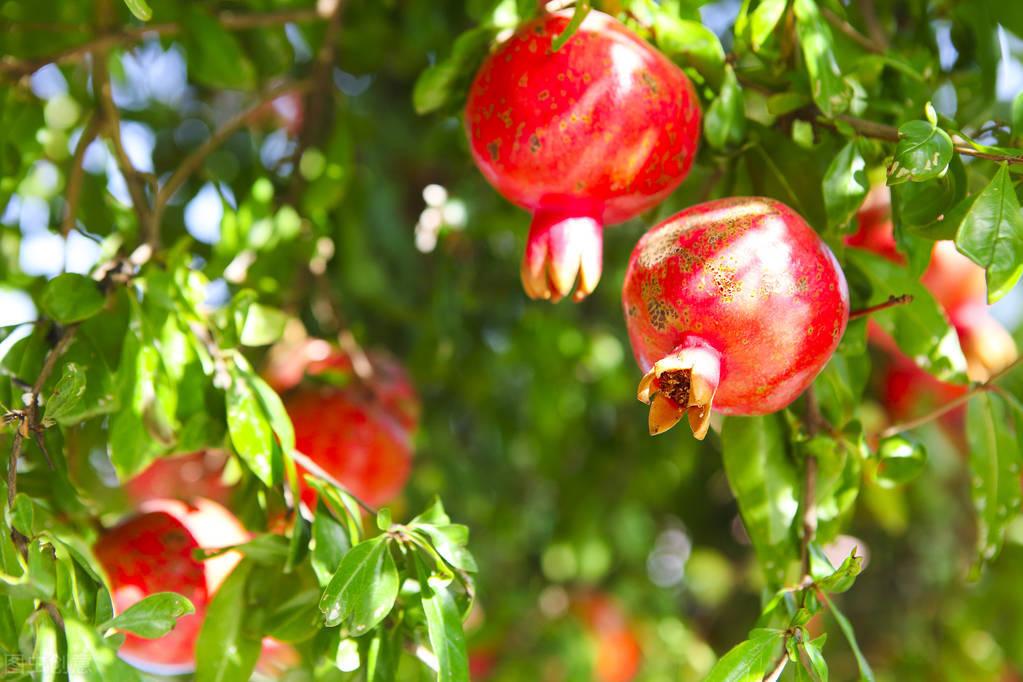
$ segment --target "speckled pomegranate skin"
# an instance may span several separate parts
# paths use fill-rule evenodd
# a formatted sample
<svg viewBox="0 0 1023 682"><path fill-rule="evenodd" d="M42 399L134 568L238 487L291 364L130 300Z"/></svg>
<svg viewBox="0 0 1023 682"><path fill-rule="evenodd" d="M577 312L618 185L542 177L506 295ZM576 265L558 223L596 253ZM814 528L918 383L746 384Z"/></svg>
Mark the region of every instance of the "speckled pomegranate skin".
<svg viewBox="0 0 1023 682"><path fill-rule="evenodd" d="M168 674L187 672L194 668L194 649L209 597L203 565L191 555L200 545L182 522L166 512L153 512L137 516L105 533L94 547L96 555L110 578L115 611L119 613L146 596L159 592L172 591L183 595L193 603L197 612L181 617L172 631L159 639L145 639L129 633L119 651L120 655L135 665Z"/></svg>
<svg viewBox="0 0 1023 682"><path fill-rule="evenodd" d="M544 243L539 255L527 253L527 258L541 259L532 268L539 272L548 247L554 262L564 250L583 250L581 298L596 284L600 271L601 226L630 219L664 199L685 178L696 152L700 129L700 112L697 97L689 80L677 66L611 16L592 10L574 35L556 52L550 51L552 40L567 27L571 12L545 14L524 25L483 62L470 90L465 111L465 123L473 158L488 181L508 200L534 213L544 213L531 232L530 243ZM564 220L576 220L569 237L556 233L547 247L543 236ZM527 292L537 298L560 297L556 291L552 296L527 284ZM568 274L559 273L568 284L555 283L562 296L572 282ZM575 251L564 260L579 262ZM564 270L571 267L557 262L553 266Z"/></svg>
<svg viewBox="0 0 1023 682"><path fill-rule="evenodd" d="M635 357L643 371L681 347L700 345L710 347L720 355L720 382L713 400L713 409L729 414L766 414L784 408L809 386L836 349L848 321L849 308L846 280L831 251L796 212L777 201L760 198L730 198L697 205L683 211L648 231L634 249L625 280L623 302L628 330Z"/></svg>
<svg viewBox="0 0 1023 682"><path fill-rule="evenodd" d="M356 495L371 505L384 504L400 494L411 472L411 447L409 434L398 421L374 406L363 402L354 391L325 387L319 390L302 389L287 396L285 403L295 429L296 447ZM303 500L311 506L315 500L315 492L306 486L303 491Z"/></svg>

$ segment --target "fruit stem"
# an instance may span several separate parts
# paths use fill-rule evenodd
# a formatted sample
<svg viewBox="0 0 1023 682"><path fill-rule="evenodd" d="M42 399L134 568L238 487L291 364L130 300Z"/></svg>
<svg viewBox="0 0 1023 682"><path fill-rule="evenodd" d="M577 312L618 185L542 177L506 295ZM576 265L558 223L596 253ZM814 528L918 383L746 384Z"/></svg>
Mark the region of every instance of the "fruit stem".
<svg viewBox="0 0 1023 682"><path fill-rule="evenodd" d="M651 406L649 417L649 433L653 436L666 431L687 415L694 436L702 441L709 429L709 421L713 398L719 385L721 357L718 351L701 339L690 336L669 354L657 361L640 382L637 394L639 400Z"/></svg>
<svg viewBox="0 0 1023 682"><path fill-rule="evenodd" d="M915 298L909 294L903 294L899 296L892 295L884 302L858 310L850 311L849 320L852 320L867 316L873 313L893 307L911 303Z"/></svg>
<svg viewBox="0 0 1023 682"><path fill-rule="evenodd" d="M575 284L574 301L580 301L593 291L600 279L602 268L602 223L596 218L597 212L538 209L533 218L520 271L523 287L530 298L557 301L571 293Z"/></svg>

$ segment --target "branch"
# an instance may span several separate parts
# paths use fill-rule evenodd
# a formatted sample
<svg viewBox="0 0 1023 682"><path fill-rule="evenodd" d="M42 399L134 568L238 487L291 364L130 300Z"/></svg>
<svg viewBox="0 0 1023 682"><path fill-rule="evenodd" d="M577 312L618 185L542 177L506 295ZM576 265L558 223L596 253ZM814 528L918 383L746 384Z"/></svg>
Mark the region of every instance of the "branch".
<svg viewBox="0 0 1023 682"><path fill-rule="evenodd" d="M295 449L291 451L290 455L294 461L316 477L324 480L341 490L354 499L359 506L370 515L376 516L379 511L351 492L348 486L343 484L325 470L307 455Z"/></svg>
<svg viewBox="0 0 1023 682"><path fill-rule="evenodd" d="M899 296L890 295L887 301L862 309L851 311L849 315L849 320L852 320L867 316L873 313L897 306L911 303L915 298L909 294L903 294Z"/></svg>
<svg viewBox="0 0 1023 682"><path fill-rule="evenodd" d="M826 7L820 7L821 14L826 20L830 24L846 36L868 51L877 54L884 54L886 50L872 40L861 33L847 21Z"/></svg>
<svg viewBox="0 0 1023 682"><path fill-rule="evenodd" d="M99 133L102 123L99 115L94 114L83 131L74 151L68 181L65 200L65 210L60 233L66 238L76 224L77 210L81 192L84 175L84 160L87 149Z"/></svg>
<svg viewBox="0 0 1023 682"><path fill-rule="evenodd" d="M181 33L185 28L181 24L169 22L128 27L118 31L104 32L88 41L49 56L24 60L7 57L0 59L0 74L13 78L19 78L30 74L49 63L65 64L81 61L88 54L141 42L145 37L153 35L172 36ZM289 23L304 23L326 19L326 14L317 8L299 9L250 14L226 12L217 15L216 20L227 30L244 30L282 25ZM6 31L17 30L66 32L70 30L81 30L79 25L34 23L6 22L2 25Z"/></svg>
<svg viewBox="0 0 1023 682"><path fill-rule="evenodd" d="M164 185L159 189L154 204L152 222L158 225L167 205L175 193L202 164L205 158L227 141L232 135L263 113L266 104L281 96L291 93L308 91L312 86L312 81L303 80L288 83L272 88L262 94L252 106L240 112L224 123L205 141L185 158Z"/></svg>
<svg viewBox="0 0 1023 682"><path fill-rule="evenodd" d="M786 639L783 643L783 649L781 655L768 674L763 678L765 682L777 682L788 662L788 654L785 643L788 638L786 635Z"/></svg>
<svg viewBox="0 0 1023 682"><path fill-rule="evenodd" d="M892 142L896 142L900 139L898 130L896 127L844 114L837 116L835 120L846 124L853 128L857 133L865 137ZM954 151L961 154L994 161L1023 165L1023 150L1018 155L1000 154L981 151L976 149L958 135L952 135ZM824 124L831 125L827 120L821 120Z"/></svg>
<svg viewBox="0 0 1023 682"><path fill-rule="evenodd" d="M902 423L895 424L882 431L878 436L883 439L919 427L937 419L949 412L966 403L981 392L999 389L993 383L1017 367L1023 362L1023 355L996 373L985 381L976 385L968 391L926 414Z"/></svg>

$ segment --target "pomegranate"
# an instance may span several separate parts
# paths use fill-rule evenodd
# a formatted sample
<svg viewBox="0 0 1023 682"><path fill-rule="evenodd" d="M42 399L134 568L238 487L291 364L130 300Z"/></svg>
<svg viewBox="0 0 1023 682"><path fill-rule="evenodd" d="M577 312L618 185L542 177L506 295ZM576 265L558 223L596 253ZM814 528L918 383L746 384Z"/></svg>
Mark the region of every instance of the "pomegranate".
<svg viewBox="0 0 1023 682"><path fill-rule="evenodd" d="M687 414L695 437L702 439L707 433L711 408L730 414L754 415L774 412L790 404L812 382L836 349L848 320L849 304L846 280L833 254L798 214L780 202L763 198L729 198L692 206L649 230L635 246L626 274L623 301L628 331L635 357L645 375L639 385L638 398L651 405L649 423L651 434L663 432Z"/></svg>
<svg viewBox="0 0 1023 682"><path fill-rule="evenodd" d="M638 639L631 629L626 615L615 601L605 594L597 593L581 598L575 609L593 641L596 657L594 668L598 682L629 682L637 675L641 658L641 650Z"/></svg>
<svg viewBox="0 0 1023 682"><path fill-rule="evenodd" d="M119 653L122 658L141 669L164 675L187 673L195 669L195 646L209 600L240 559L238 553L230 552L202 563L193 554L196 549L230 546L247 541L248 535L235 518L224 508L212 501L198 499L193 508L174 500L152 500L142 505L142 513L103 533L93 549L109 579L115 611L119 613L151 594L168 591L180 593L193 603L196 611L179 619L174 629L158 639L147 639L128 633Z"/></svg>
<svg viewBox="0 0 1023 682"><path fill-rule="evenodd" d="M294 426L297 449L309 457L354 494L371 505L383 504L397 496L404 487L411 470L411 451L410 434L399 422L377 406L367 402L352 390L322 387L318 390L301 389L286 395L285 404ZM316 498L312 488L304 487L303 500L311 506Z"/></svg>
<svg viewBox="0 0 1023 682"><path fill-rule="evenodd" d="M574 298L579 301L594 290L602 271L602 226L627 220L659 203L680 184L692 164L700 132L700 111L694 89L685 74L667 58L607 14L591 10L573 36L556 52L551 42L566 29L572 12L545 13L524 25L486 59L471 85L465 112L465 123L473 158L487 180L506 198L534 214L520 273L528 296L558 301L570 293L578 277Z"/></svg>
<svg viewBox="0 0 1023 682"><path fill-rule="evenodd" d="M188 501L200 497L216 501L222 504L227 502L230 490L221 479L226 457L222 451L201 451L185 455L157 459L144 470L125 484L125 490L131 499L137 503L160 498L180 499Z"/></svg>

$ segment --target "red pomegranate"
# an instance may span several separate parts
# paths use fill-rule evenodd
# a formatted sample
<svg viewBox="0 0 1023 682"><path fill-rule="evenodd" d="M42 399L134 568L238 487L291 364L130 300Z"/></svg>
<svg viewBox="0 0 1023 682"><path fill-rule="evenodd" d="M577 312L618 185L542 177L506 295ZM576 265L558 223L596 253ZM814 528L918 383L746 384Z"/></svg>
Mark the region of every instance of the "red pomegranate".
<svg viewBox="0 0 1023 682"><path fill-rule="evenodd" d="M119 613L147 596L159 592L172 591L183 595L195 605L195 613L182 617L172 631L158 639L145 639L129 633L119 651L120 656L133 665L149 672L166 675L191 672L195 665L195 646L209 600L240 559L237 553L228 553L202 563L193 554L198 548L214 548L239 544L248 540L248 534L228 511L212 501L199 499L192 508L175 500L153 500L142 505L142 513L103 533L93 549L109 579L115 611Z"/></svg>
<svg viewBox="0 0 1023 682"><path fill-rule="evenodd" d="M184 455L160 458L151 463L148 467L125 484L125 490L130 498L137 503L160 498L179 499L187 501L200 497L210 499L222 504L227 502L230 490L221 479L226 457L222 451L201 451Z"/></svg>
<svg viewBox="0 0 1023 682"><path fill-rule="evenodd" d="M632 253L622 294L627 326L635 358L645 374L639 386L638 399L651 404L650 430L653 435L670 428L686 413L695 436L702 439L707 433L711 408L727 414L757 415L776 411L790 404L809 386L836 349L848 321L849 304L846 280L831 251L797 213L780 202L762 198L731 198L696 205L677 214L645 233Z"/></svg>
<svg viewBox="0 0 1023 682"><path fill-rule="evenodd" d="M641 660L641 650L638 639L631 628L626 615L616 601L604 594L595 593L579 599L575 609L593 641L596 657L594 669L598 682L630 682L637 674Z"/></svg>
<svg viewBox="0 0 1023 682"><path fill-rule="evenodd" d="M662 201L685 178L695 154L700 130L700 110L692 84L678 67L612 17L592 10L572 37L556 52L551 42L564 31L570 20L571 12L547 13L525 24L487 58L474 79L465 109L465 123L473 157L484 176L506 198L534 214L521 270L523 286L530 297L559 300L571 292L578 276L574 300L580 300L594 290L602 270L602 226L627 220Z"/></svg>
<svg viewBox="0 0 1023 682"><path fill-rule="evenodd" d="M286 396L285 404L295 429L296 447L357 496L373 506L388 502L401 492L411 472L411 451L410 434L399 422L377 406L367 402L352 390L322 387L318 389L300 389ZM306 487L303 491L303 500L310 505L315 501L315 492Z"/></svg>

